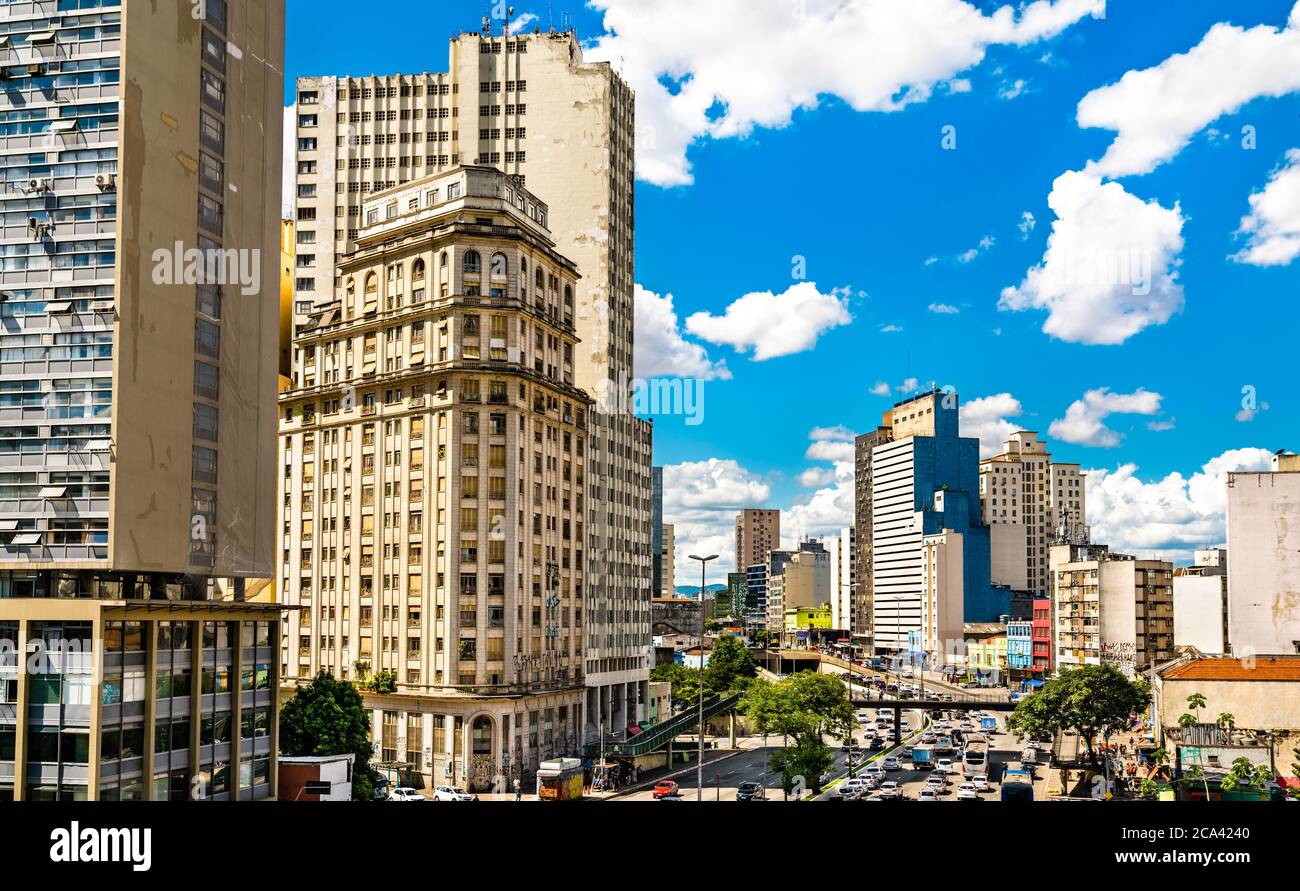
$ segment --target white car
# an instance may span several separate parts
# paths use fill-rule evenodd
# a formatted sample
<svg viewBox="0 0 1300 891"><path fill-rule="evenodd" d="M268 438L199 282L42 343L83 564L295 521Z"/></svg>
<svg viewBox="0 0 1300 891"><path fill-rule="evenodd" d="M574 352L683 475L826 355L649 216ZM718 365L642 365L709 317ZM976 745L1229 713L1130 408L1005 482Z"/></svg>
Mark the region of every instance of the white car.
<svg viewBox="0 0 1300 891"><path fill-rule="evenodd" d="M398 787L393 789L389 792L387 800L392 801L412 801L421 802L426 800L417 789L409 787Z"/></svg>
<svg viewBox="0 0 1300 891"><path fill-rule="evenodd" d="M976 788L972 783L963 783L958 786L956 797L957 800L980 800Z"/></svg>
<svg viewBox="0 0 1300 891"><path fill-rule="evenodd" d="M936 766L928 776L927 782L937 782L945 785L949 783L948 772L942 768Z"/></svg>
<svg viewBox="0 0 1300 891"><path fill-rule="evenodd" d="M941 771L946 774L953 771L953 760L948 758L942 758L937 761L936 767L936 771Z"/></svg>
<svg viewBox="0 0 1300 891"><path fill-rule="evenodd" d="M872 719L864 713L859 713L856 717L857 723L862 724L866 724L871 723Z"/></svg>
<svg viewBox="0 0 1300 891"><path fill-rule="evenodd" d="M930 786L924 786L919 792L917 801L939 801L937 788Z"/></svg>
<svg viewBox="0 0 1300 891"><path fill-rule="evenodd" d="M869 721L861 727L866 733L873 734L880 729L878 724L874 721Z"/></svg>
<svg viewBox="0 0 1300 891"><path fill-rule="evenodd" d="M884 774L884 768L879 764L869 764L860 771L861 776L874 776L878 777Z"/></svg>
<svg viewBox="0 0 1300 891"><path fill-rule="evenodd" d="M901 790L898 783L893 781L882 782L880 786L880 791L884 794L892 793L893 794L897 794L901 792Z"/></svg>
<svg viewBox="0 0 1300 891"><path fill-rule="evenodd" d="M881 767L886 771L895 771L901 769L897 756L886 756L881 763Z"/></svg>
<svg viewBox="0 0 1300 891"><path fill-rule="evenodd" d="M435 801L475 801L475 797L459 787L451 786L438 786L435 791L434 798Z"/></svg>
<svg viewBox="0 0 1300 891"><path fill-rule="evenodd" d="M982 774L975 774L971 779L971 784L980 792L986 792L991 790L987 775Z"/></svg>

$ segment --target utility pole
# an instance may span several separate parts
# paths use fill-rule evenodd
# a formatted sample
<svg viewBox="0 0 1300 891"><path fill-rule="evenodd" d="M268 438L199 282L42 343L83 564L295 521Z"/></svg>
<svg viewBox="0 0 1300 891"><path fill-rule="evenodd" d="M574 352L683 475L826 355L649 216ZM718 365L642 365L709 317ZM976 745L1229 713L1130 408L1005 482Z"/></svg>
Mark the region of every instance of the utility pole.
<svg viewBox="0 0 1300 891"><path fill-rule="evenodd" d="M705 557L689 555L689 559L701 562L701 586L699 592L700 617L699 659L698 702L698 729L697 778L697 801L703 801L703 770L704 748L704 642L705 632L704 599L707 563L719 557L715 554Z"/></svg>

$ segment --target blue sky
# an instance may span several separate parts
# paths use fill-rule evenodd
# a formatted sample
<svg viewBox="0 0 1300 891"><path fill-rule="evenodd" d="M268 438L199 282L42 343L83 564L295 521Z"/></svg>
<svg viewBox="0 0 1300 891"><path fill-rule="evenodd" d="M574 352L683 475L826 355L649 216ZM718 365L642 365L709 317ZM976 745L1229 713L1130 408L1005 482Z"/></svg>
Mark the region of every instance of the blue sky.
<svg viewBox="0 0 1300 891"><path fill-rule="evenodd" d="M715 0L598 0L600 8L569 6L589 55L611 59L638 90L638 123L653 145L639 147L637 200L638 368L706 377L704 423L656 418L656 463L667 465L668 511L684 553L696 545L730 555L730 518L738 507L763 504L788 510L787 525L816 535L852 520L845 433L873 427L908 381L955 386L970 409L963 430L992 444L1003 430L1025 428L1047 434L1055 456L1099 471L1089 481L1089 517L1101 539L1133 551L1173 553L1222 542L1222 475L1231 468L1258 468L1266 450L1299 447L1294 372L1294 299L1300 291L1300 150L1300 29L1292 0L1146 2L1058 0L1015 17L999 3L952 0L810 0L792 20L792 0ZM378 21L405 14L412 28L352 31L354 3L289 0L288 102L295 76L444 70L447 37L460 27L474 29L493 4L371 0ZM1086 280L1114 258L1133 258L1136 288ZM546 4L518 2L516 12L547 16ZM807 278L792 276L799 257Z"/></svg>

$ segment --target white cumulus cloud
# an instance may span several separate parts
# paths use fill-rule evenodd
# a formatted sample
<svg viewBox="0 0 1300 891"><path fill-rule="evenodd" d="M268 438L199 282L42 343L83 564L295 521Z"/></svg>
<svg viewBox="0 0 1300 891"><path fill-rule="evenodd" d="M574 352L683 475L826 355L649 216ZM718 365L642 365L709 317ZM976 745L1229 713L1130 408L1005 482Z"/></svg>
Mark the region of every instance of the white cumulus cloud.
<svg viewBox="0 0 1300 891"><path fill-rule="evenodd" d="M733 460L712 459L664 466L664 522L675 526L677 577L691 579L689 554L718 554L721 559L711 564L711 571L734 571L735 553L734 516L744 507L765 507L771 494L770 486ZM694 572L698 575L698 564L694 564Z"/></svg>
<svg viewBox="0 0 1300 891"><path fill-rule="evenodd" d="M687 151L698 139L744 137L757 127L778 128L789 125L795 110L816 108L825 97L836 97L857 111L891 112L928 99L940 84L957 93L970 86L954 76L980 64L991 45L1025 45L1057 35L1087 15L1102 16L1106 0L1045 0L997 7L987 12L965 0L799 0L592 0L590 5L603 13L604 34L584 53L588 59L613 63L636 92L638 104L637 172L642 179L663 186L685 185L693 181Z"/></svg>
<svg viewBox="0 0 1300 891"><path fill-rule="evenodd" d="M1177 155L1195 134L1223 115L1234 112L1258 97L1279 97L1300 89L1300 3L1295 4L1286 27L1261 25L1247 30L1227 23L1216 23L1193 49L1169 57L1152 68L1128 71L1118 82L1091 91L1080 102L1076 113L1079 126L1114 130L1116 135L1101 161L1090 162L1088 172L1109 178L1147 173Z"/></svg>
<svg viewBox="0 0 1300 891"><path fill-rule="evenodd" d="M750 293L733 302L720 317L702 311L687 318L686 329L694 335L715 344L726 344L743 353L752 352L755 362L801 352L813 348L822 332L852 322L847 294L837 291L827 294L821 293L814 282L799 282L780 294L769 292Z"/></svg>
<svg viewBox="0 0 1300 891"><path fill-rule="evenodd" d="M960 309L949 304L939 303L931 303L928 307L928 311L935 314L960 314Z"/></svg>
<svg viewBox="0 0 1300 891"><path fill-rule="evenodd" d="M661 377L688 377L706 380L719 379L732 379L724 361L713 362L704 347L686 340L681 333L671 294L658 295L637 284L634 291L634 307L636 336L634 346L634 375L642 379Z"/></svg>
<svg viewBox="0 0 1300 891"><path fill-rule="evenodd" d="M1141 388L1130 394L1112 393L1107 387L1087 391L1083 397L1070 405L1064 418L1053 421L1049 429L1049 435L1068 443L1087 446L1109 448L1119 445L1123 436L1105 425L1105 419L1116 414L1157 415L1160 411L1162 395Z"/></svg>
<svg viewBox="0 0 1300 891"><path fill-rule="evenodd" d="M1093 541L1111 545L1115 551L1185 561L1195 548L1221 546L1226 542L1226 479L1229 472L1263 471L1269 469L1271 452L1258 448L1242 448L1228 451L1212 459L1190 477L1174 472L1159 480L1146 481L1139 477L1137 464L1128 463L1113 469L1086 470L1087 513Z"/></svg>
<svg viewBox="0 0 1300 891"><path fill-rule="evenodd" d="M1149 326L1163 324L1184 305L1183 289L1178 280L1184 218L1178 205L1167 209L1155 201L1145 202L1126 191L1122 185L1070 170L1056 179L1047 202L1056 216L1042 262L1028 271L1021 285L1003 289L998 308L1010 311L1041 309L1048 312L1042 331L1064 341L1088 344L1120 344Z"/></svg>
<svg viewBox="0 0 1300 891"><path fill-rule="evenodd" d="M1023 414L1022 403L1008 392L967 401L958 408L961 435L980 439L980 457L988 457L1000 453L1004 444L1011 434L1024 428L1008 419Z"/></svg>
<svg viewBox="0 0 1300 891"><path fill-rule="evenodd" d="M1277 169L1263 190L1251 195L1249 199L1251 213L1242 219L1239 233L1248 236L1247 246L1232 258L1239 262L1261 266L1287 265L1300 255L1300 149L1292 149L1286 153L1286 163Z"/></svg>

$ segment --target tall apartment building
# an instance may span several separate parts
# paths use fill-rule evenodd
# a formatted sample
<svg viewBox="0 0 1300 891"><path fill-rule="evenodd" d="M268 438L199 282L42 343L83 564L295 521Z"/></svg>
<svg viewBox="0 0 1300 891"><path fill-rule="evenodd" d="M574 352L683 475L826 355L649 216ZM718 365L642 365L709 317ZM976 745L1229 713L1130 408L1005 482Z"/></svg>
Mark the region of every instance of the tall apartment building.
<svg viewBox="0 0 1300 891"><path fill-rule="evenodd" d="M190 4L12 2L0 14L4 88L0 95L0 162L5 168L0 239L0 389L7 393L0 419L0 637L12 646L0 667L0 800L263 799L275 796L275 641L279 635L279 607L211 599L219 590L242 596L246 579L271 579L274 569L273 445L279 221L284 35L283 0L208 3L204 22L192 18ZM38 647L52 656L28 660Z"/></svg>
<svg viewBox="0 0 1300 891"><path fill-rule="evenodd" d="M874 633L873 622L874 609L873 522L872 507L873 499L872 452L875 447L889 442L892 438L891 412L884 412L883 425L875 430L855 437L854 518L855 542L855 577L854 608L860 623L855 627L853 636L859 644L870 645Z"/></svg>
<svg viewBox="0 0 1300 891"><path fill-rule="evenodd" d="M461 164L497 167L550 205L548 227L559 251L582 270L575 294L574 323L581 344L573 359L575 384L596 398L587 467L585 681L589 689L585 736L593 739L599 724L622 726L641 718L651 662L649 605L652 593L651 426L630 414L633 352L634 95L607 63L587 63L575 34L551 32L505 36L486 30L453 38L446 72L360 77L313 77L298 79L296 218L298 302L320 305L339 298L343 284L337 261L352 249L361 228L361 204L370 195Z"/></svg>
<svg viewBox="0 0 1300 891"><path fill-rule="evenodd" d="M957 394L935 390L898 403L886 416L882 426L891 429L889 441L872 448L872 604L873 646L877 652L901 652L907 646L909 632L921 633L926 599L926 537L949 533L960 534L961 622L992 622L1008 612L1009 593L990 584L990 530L980 522L978 504L978 439L959 437ZM957 557L958 549L948 549L947 560Z"/></svg>
<svg viewBox="0 0 1300 891"><path fill-rule="evenodd" d="M767 567L767 629L780 631L785 625L786 610L823 606L831 600L831 556L822 543L810 540L800 543L798 550L790 551L777 550L770 552Z"/></svg>
<svg viewBox="0 0 1300 891"><path fill-rule="evenodd" d="M1061 527L1079 527L1086 523L1086 495L1084 478L1079 465L1053 462L1045 444L1034 431L1017 431L1009 437L1002 452L980 462L980 491L983 521L993 529L994 541L993 580L1019 590L1017 583L1023 578L1030 592L1040 597L1050 595L1049 552ZM1000 546L1003 540L1009 541L1006 547Z"/></svg>
<svg viewBox="0 0 1300 891"><path fill-rule="evenodd" d="M295 389L281 396L282 490L284 534L281 582L286 602L304 607L288 624L285 674L305 678L324 668L347 676L356 662L394 674L400 698L370 697L381 760L404 761L412 751L418 771L428 778L452 777L476 789L489 788L496 776L518 777L554 755L578 752L584 719L585 481L591 399L574 382L576 266L558 251L546 227L548 206L495 168L465 166L368 196L354 251L339 259L344 298L314 315L295 340Z"/></svg>
<svg viewBox="0 0 1300 891"><path fill-rule="evenodd" d="M663 468L655 465L652 469L652 570L651 587L656 597L668 596L663 594L663 531L664 527L663 516Z"/></svg>
<svg viewBox="0 0 1300 891"><path fill-rule="evenodd" d="M768 568L766 562L748 565L744 570L746 577L746 607L744 615L746 633L752 636L755 632L767 629Z"/></svg>
<svg viewBox="0 0 1300 891"><path fill-rule="evenodd" d="M1086 665L1112 665L1131 677L1174 657L1173 565L1165 561L1147 560L1111 553L1107 545L1061 545L1051 548L1050 565L1053 581L1053 610L1055 625L1055 666L1063 670Z"/></svg>
<svg viewBox="0 0 1300 891"><path fill-rule="evenodd" d="M1054 623L1052 617L1052 598L1040 598L1032 601L1032 610L1031 631L1033 651L1033 659L1032 670L1038 678L1045 679L1052 673L1054 664L1053 653L1053 639Z"/></svg>
<svg viewBox="0 0 1300 891"><path fill-rule="evenodd" d="M769 552L781 548L780 510L770 509L747 509L737 514L735 526L736 564L737 569L767 562Z"/></svg>
<svg viewBox="0 0 1300 891"><path fill-rule="evenodd" d="M1285 452L1274 456L1272 471L1260 473L1229 473L1227 485L1227 546L1234 563L1228 577L1229 641L1232 654L1242 657L1253 655L1292 655L1300 653L1300 457Z"/></svg>
<svg viewBox="0 0 1300 891"><path fill-rule="evenodd" d="M1205 654L1226 654L1230 652L1227 550L1219 548L1195 550L1194 565L1177 569L1173 580L1174 636L1175 646L1191 646Z"/></svg>
<svg viewBox="0 0 1300 891"><path fill-rule="evenodd" d="M845 527L827 541L827 546L831 556L830 583L831 627L851 636L860 626L860 617L857 612L855 596L856 592L856 530L852 527Z"/></svg>
<svg viewBox="0 0 1300 891"><path fill-rule="evenodd" d="M659 557L661 565L661 587L657 594L661 597L675 597L675 558L675 530L673 525L665 524L661 526L660 537L662 543Z"/></svg>

